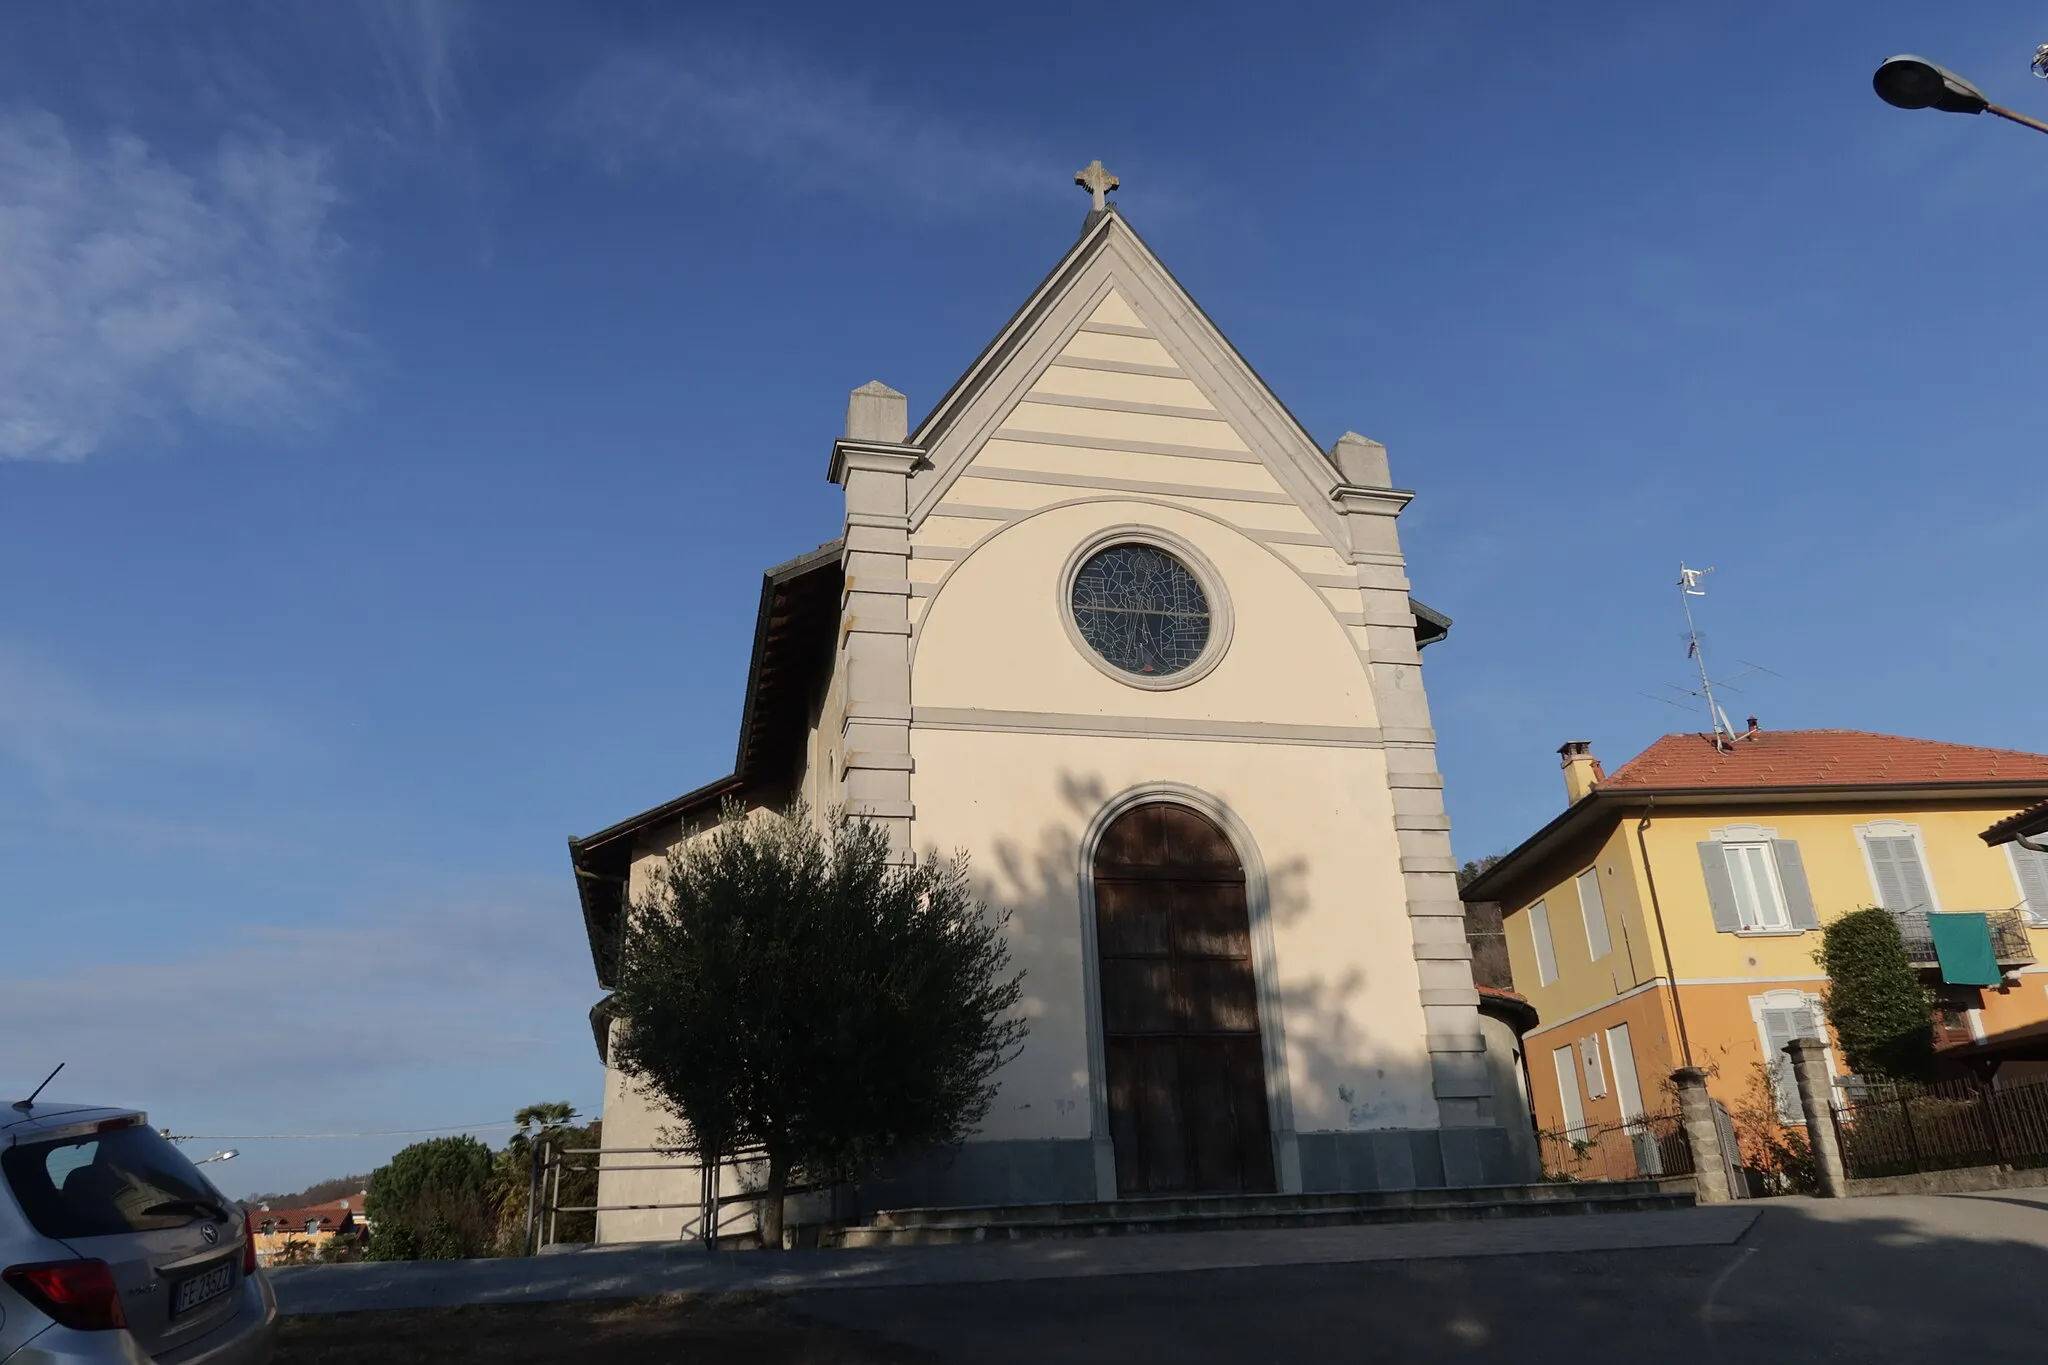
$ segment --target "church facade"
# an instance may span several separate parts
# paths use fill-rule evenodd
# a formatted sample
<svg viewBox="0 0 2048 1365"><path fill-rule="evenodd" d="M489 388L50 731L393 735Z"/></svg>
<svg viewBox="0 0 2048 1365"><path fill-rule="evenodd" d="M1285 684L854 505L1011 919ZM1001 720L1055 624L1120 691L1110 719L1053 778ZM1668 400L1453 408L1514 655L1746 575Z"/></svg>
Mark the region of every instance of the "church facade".
<svg viewBox="0 0 2048 1365"><path fill-rule="evenodd" d="M601 986L611 984L606 942L667 850L715 821L720 804L843 806L886 824L900 849L968 852L981 895L1007 909L1029 1033L978 1133L960 1148L906 1161L859 1192L869 1207L1100 1199L1188 1193L1402 1188L1522 1181L1495 1113L1419 654L1449 623L1412 599L1396 525L1412 494L1394 487L1384 446L1348 433L1324 451L1307 434L1098 189L1081 237L955 385L913 429L904 396L876 382L854 391L827 470L846 498L840 538L766 572L734 773L570 845ZM669 1119L611 1071L604 1114L607 1147L651 1144ZM685 1201L660 1172L605 1176L600 1205ZM681 1209L605 1214L604 1241L676 1235ZM592 1014L601 1053L616 1025L601 1006Z"/></svg>

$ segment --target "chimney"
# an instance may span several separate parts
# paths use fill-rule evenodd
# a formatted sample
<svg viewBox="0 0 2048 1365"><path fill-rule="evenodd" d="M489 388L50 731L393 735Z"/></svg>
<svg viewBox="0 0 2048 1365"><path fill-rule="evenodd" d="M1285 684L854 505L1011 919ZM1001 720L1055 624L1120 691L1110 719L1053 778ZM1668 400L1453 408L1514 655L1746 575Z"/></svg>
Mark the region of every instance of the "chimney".
<svg viewBox="0 0 2048 1365"><path fill-rule="evenodd" d="M1599 760L1590 752L1590 741L1569 741L1560 747L1561 765L1564 771L1569 804L1574 804L1592 793L1606 777Z"/></svg>

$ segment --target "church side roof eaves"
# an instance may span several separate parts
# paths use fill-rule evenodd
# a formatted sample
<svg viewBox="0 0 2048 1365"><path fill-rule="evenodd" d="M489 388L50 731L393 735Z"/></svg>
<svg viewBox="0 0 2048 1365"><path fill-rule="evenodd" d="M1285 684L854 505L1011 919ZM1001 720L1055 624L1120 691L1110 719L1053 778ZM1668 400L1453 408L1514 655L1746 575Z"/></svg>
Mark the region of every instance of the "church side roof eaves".
<svg viewBox="0 0 2048 1365"><path fill-rule="evenodd" d="M1416 619L1415 633L1418 650L1446 638L1453 623L1451 618L1410 596L1409 601L1410 610Z"/></svg>
<svg viewBox="0 0 2048 1365"><path fill-rule="evenodd" d="M643 835L749 793L782 799L807 726L807 711L822 665L829 666L841 584L841 542L835 540L769 569L764 574L733 773L584 837L569 839L569 849L594 964L601 987L614 986L614 940L625 900L627 875Z"/></svg>

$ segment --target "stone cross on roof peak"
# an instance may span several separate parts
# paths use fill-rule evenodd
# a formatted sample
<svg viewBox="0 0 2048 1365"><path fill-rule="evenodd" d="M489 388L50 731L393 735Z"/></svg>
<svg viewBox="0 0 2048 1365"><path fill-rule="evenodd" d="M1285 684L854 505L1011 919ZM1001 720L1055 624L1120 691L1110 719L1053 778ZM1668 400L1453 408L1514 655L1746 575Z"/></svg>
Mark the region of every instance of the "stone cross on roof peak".
<svg viewBox="0 0 2048 1365"><path fill-rule="evenodd" d="M1106 171L1101 161L1097 159L1075 175L1075 183L1088 189L1091 193L1093 210L1099 212L1107 207L1105 196L1106 191L1118 188L1120 184L1118 177Z"/></svg>

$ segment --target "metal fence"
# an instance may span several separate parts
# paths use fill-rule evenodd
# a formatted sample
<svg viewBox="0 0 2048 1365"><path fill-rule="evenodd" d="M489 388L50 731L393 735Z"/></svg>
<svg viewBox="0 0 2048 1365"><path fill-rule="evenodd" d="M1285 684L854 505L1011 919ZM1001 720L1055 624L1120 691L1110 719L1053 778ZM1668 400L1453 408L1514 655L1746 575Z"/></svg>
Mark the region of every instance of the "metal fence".
<svg viewBox="0 0 2048 1365"><path fill-rule="evenodd" d="M2048 1081L1995 1088L1967 1078L1928 1086L1864 1083L1845 1090L1834 1117L1846 1174L1853 1179L1977 1166L2048 1167Z"/></svg>
<svg viewBox="0 0 2048 1365"><path fill-rule="evenodd" d="M1691 1150L1677 1112L1643 1117L1627 1122L1538 1133L1545 1177L1554 1180L1629 1180L1693 1174L1694 1168Z"/></svg>
<svg viewBox="0 0 2048 1365"><path fill-rule="evenodd" d="M1984 912L1995 958L2002 965L2028 964L2035 961L2027 918L2016 910L1991 910ZM1938 966L1939 960L1934 944L1928 911L1923 910L1893 912L1909 961L1917 966Z"/></svg>
<svg viewBox="0 0 2048 1365"><path fill-rule="evenodd" d="M555 1244L563 1216L624 1212L695 1210L694 1238L715 1249L720 1235L724 1209L732 1205L759 1201L760 1194L751 1187L754 1170L766 1157L761 1149L749 1147L707 1161L672 1148L570 1147L546 1139L534 1144L528 1199L526 1246L529 1255ZM590 1203L563 1203L564 1178L601 1190L600 1180L576 1181L574 1176L653 1171L675 1175L682 1190L695 1189L695 1198L660 1202L606 1204L594 1193ZM792 1187L791 1194L803 1192L809 1187ZM685 1218L686 1236L692 1226Z"/></svg>

